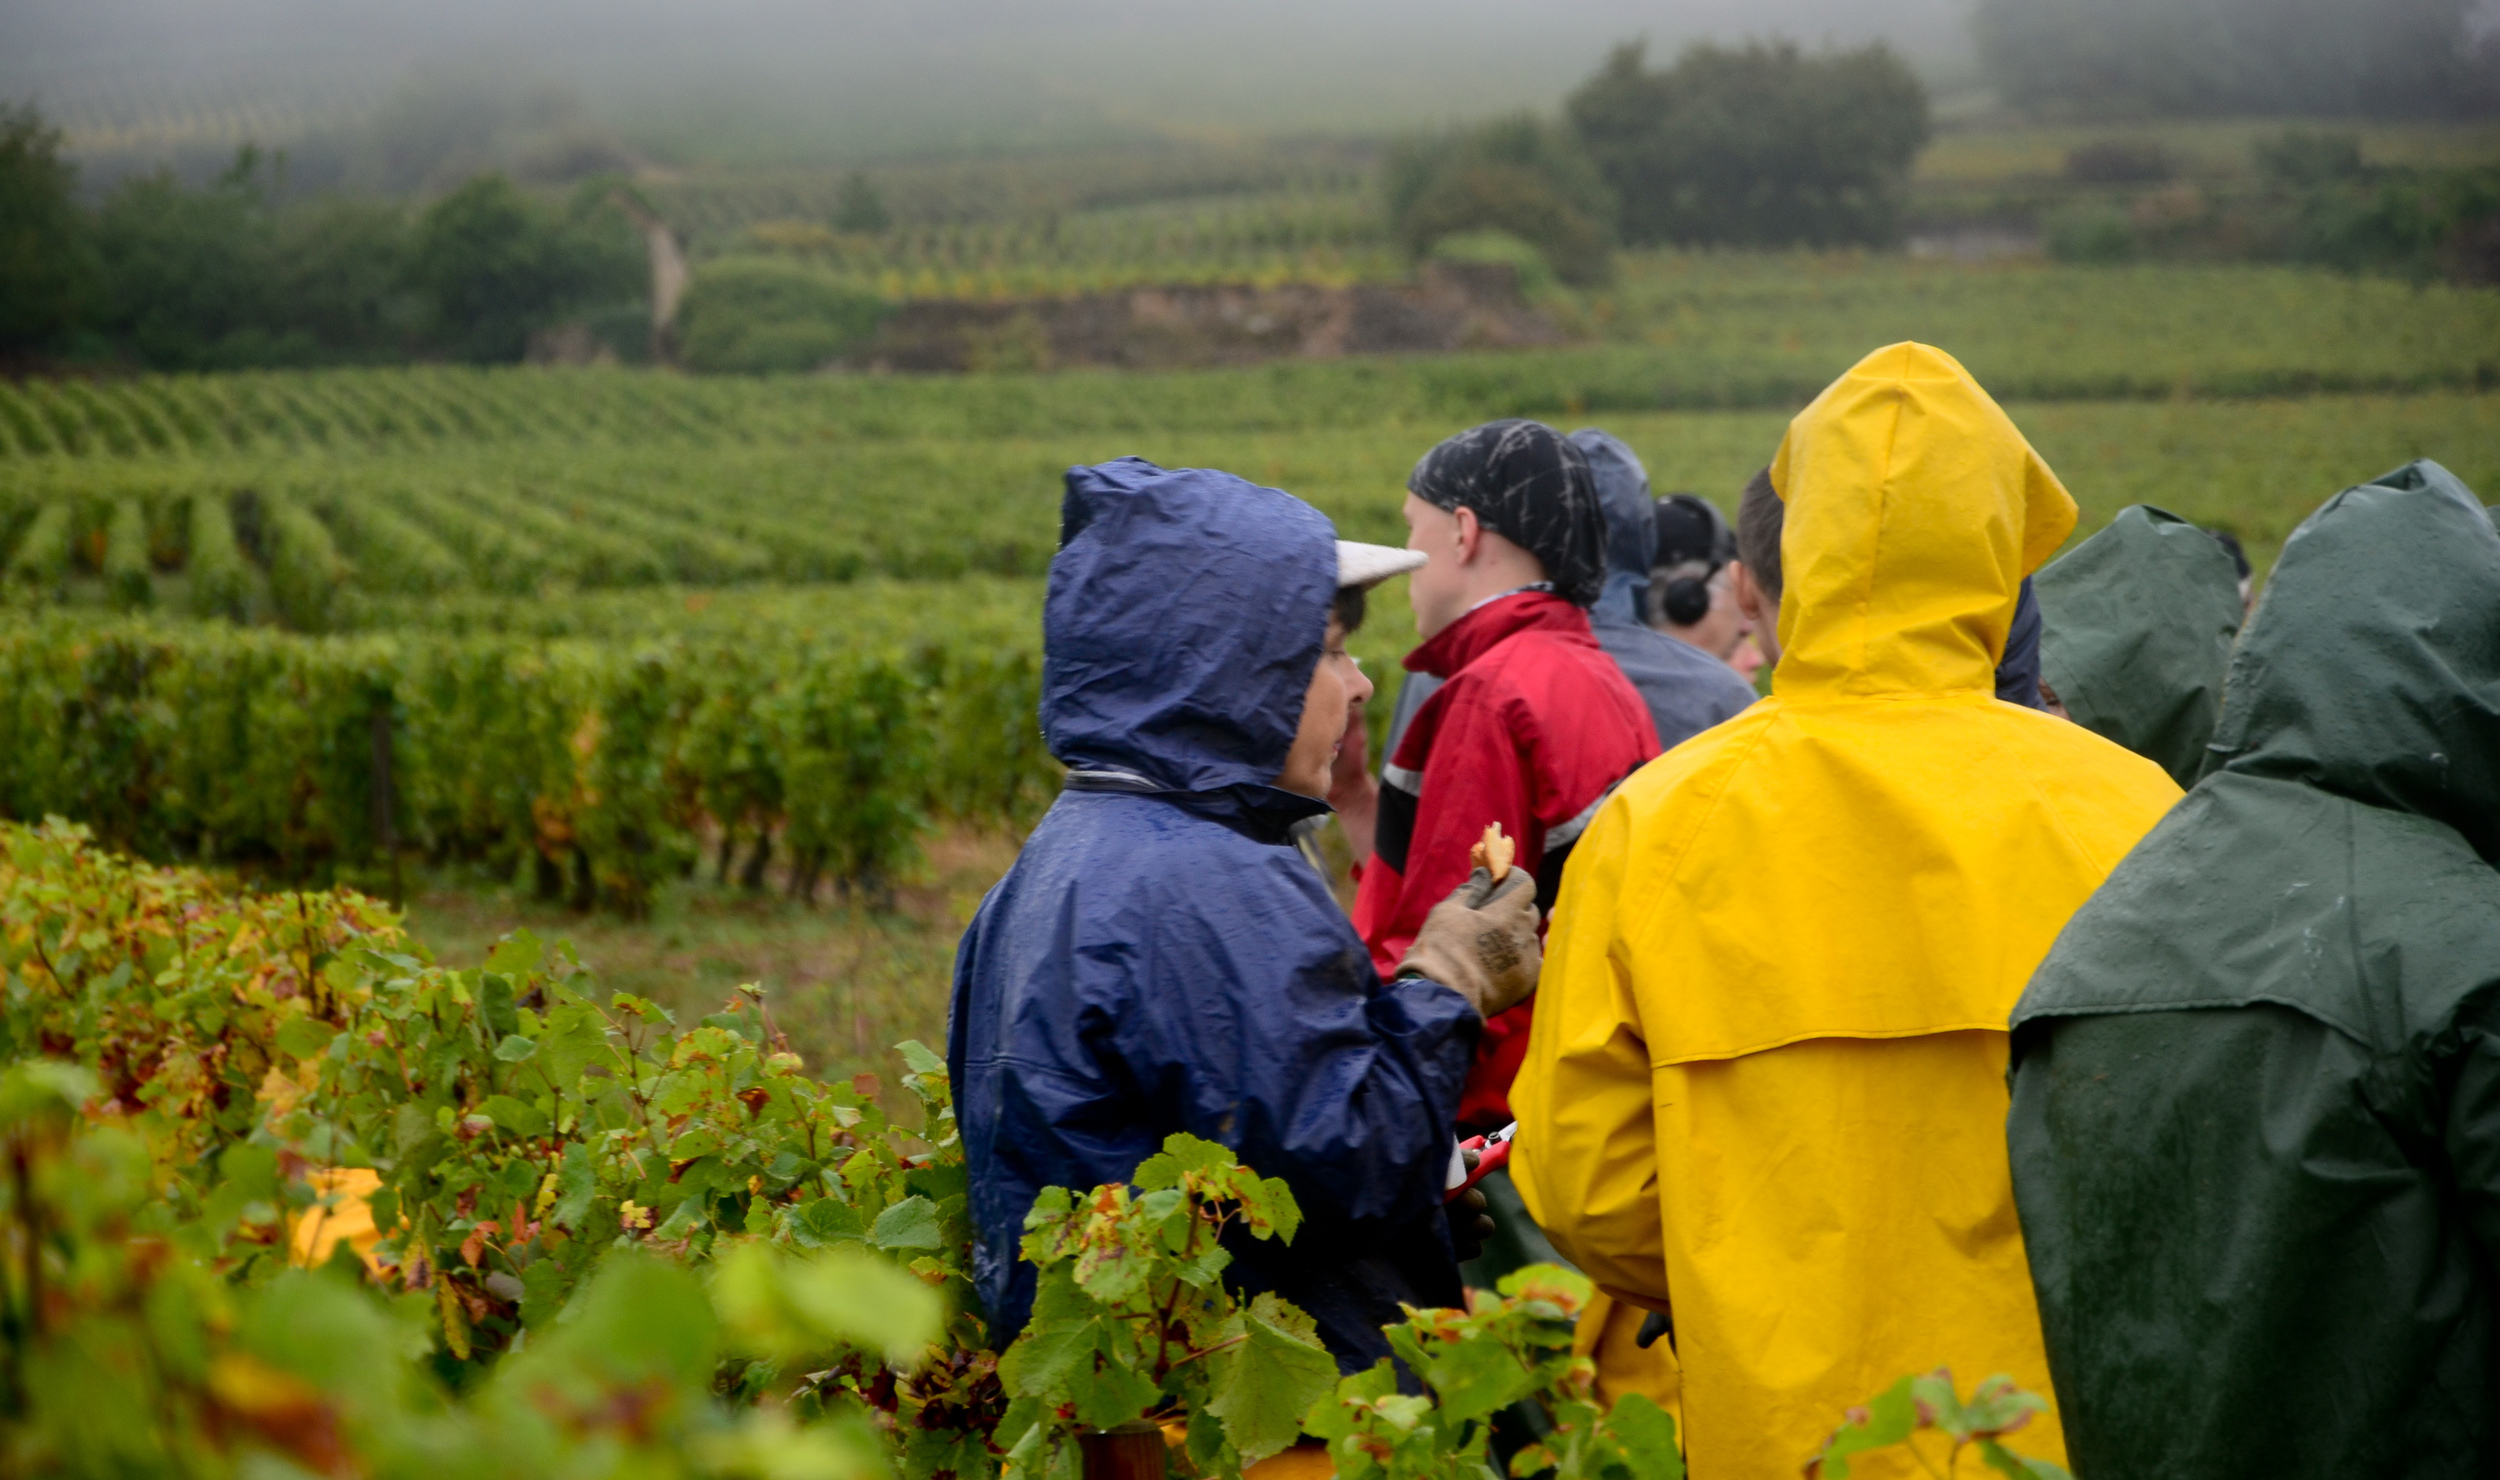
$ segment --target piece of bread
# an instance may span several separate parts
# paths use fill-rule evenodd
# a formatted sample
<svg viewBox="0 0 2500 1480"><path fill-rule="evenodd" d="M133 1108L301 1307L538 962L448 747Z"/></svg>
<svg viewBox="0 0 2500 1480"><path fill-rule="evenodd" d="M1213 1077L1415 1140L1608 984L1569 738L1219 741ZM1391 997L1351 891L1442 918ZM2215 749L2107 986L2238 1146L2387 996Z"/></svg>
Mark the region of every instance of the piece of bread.
<svg viewBox="0 0 2500 1480"><path fill-rule="evenodd" d="M1474 867L1487 870L1493 883L1498 885L1506 878L1513 864L1516 850L1515 840L1506 836L1498 821L1488 825L1481 840L1471 847L1471 862Z"/></svg>

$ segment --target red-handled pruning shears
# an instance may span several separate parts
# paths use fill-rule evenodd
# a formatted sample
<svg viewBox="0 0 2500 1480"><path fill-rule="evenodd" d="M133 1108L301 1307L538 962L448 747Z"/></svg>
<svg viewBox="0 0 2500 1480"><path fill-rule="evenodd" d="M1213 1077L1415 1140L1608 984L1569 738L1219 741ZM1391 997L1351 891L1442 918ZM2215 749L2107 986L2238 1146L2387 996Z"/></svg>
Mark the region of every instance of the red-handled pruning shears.
<svg viewBox="0 0 2500 1480"><path fill-rule="evenodd" d="M1460 1152L1474 1151L1479 1153L1477 1162L1460 1182L1445 1193L1445 1202L1454 1201L1489 1173L1505 1165L1511 1152L1518 1129L1518 1123L1514 1122L1489 1135L1473 1137L1459 1143Z"/></svg>

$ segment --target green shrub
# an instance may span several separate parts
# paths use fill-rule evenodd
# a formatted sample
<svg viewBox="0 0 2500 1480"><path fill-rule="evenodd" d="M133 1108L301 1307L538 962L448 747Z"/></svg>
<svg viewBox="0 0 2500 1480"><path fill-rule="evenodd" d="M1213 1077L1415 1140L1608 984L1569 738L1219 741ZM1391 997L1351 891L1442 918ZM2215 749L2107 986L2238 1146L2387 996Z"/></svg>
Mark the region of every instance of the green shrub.
<svg viewBox="0 0 2500 1480"><path fill-rule="evenodd" d="M813 370L869 340L891 307L871 289L820 268L780 258L750 257L714 261L696 272L681 311L681 342L687 366L698 371L752 373Z"/></svg>
<svg viewBox="0 0 2500 1480"><path fill-rule="evenodd" d="M1438 138L1406 140L1392 149L1383 171L1384 194L1394 236L1410 258L1422 258L1447 237L1503 232L1532 246L1564 281L1582 285L1600 282L1609 275L1614 201L1605 183L1571 134L1523 114Z"/></svg>
<svg viewBox="0 0 2500 1480"><path fill-rule="evenodd" d="M62 158L62 134L29 105L0 106L0 350L47 349L63 341L92 306L97 272L88 223L82 218L76 199L77 167Z"/></svg>
<svg viewBox="0 0 2500 1480"><path fill-rule="evenodd" d="M2084 206L2061 211L2047 221L2046 244L2051 255L2059 261L2082 264L2106 265L2133 260L2139 249L2134 228L2125 212L2106 206Z"/></svg>
<svg viewBox="0 0 2500 1480"><path fill-rule="evenodd" d="M1628 242L1752 246L1888 244L1898 238L1911 166L1931 135L1926 91L1905 63L1886 44L1809 55L1789 41L1726 47L1705 43L1690 46L1665 71L1647 71L1640 42L1616 48L1600 71L1570 96L1565 113L1621 202L1620 232Z"/></svg>
<svg viewBox="0 0 2500 1480"><path fill-rule="evenodd" d="M1536 246L1506 231L1488 230L1462 233L1446 237L1433 244L1428 255L1434 260L1465 264L1507 265L1515 270L1523 296L1533 301L1551 295L1561 288L1560 278Z"/></svg>
<svg viewBox="0 0 2500 1480"><path fill-rule="evenodd" d="M407 255L406 281L425 300L435 337L462 359L483 363L512 363L522 359L530 335L575 312L632 298L642 287L646 269L642 243L626 221L595 194L577 201L563 213L527 195L498 173L479 175L428 207L416 224Z"/></svg>

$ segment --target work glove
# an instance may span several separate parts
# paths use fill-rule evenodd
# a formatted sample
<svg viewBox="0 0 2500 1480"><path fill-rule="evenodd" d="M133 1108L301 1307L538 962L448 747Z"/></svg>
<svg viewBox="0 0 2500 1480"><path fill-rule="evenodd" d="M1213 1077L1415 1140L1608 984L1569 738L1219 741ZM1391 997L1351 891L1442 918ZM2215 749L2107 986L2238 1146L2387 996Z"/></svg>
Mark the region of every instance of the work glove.
<svg viewBox="0 0 2500 1480"><path fill-rule="evenodd" d="M1526 869L1512 868L1497 887L1487 869L1478 867L1467 882L1431 910L1397 971L1397 977L1424 977L1458 992L1487 1019L1518 1003L1535 988L1542 960L1535 882Z"/></svg>

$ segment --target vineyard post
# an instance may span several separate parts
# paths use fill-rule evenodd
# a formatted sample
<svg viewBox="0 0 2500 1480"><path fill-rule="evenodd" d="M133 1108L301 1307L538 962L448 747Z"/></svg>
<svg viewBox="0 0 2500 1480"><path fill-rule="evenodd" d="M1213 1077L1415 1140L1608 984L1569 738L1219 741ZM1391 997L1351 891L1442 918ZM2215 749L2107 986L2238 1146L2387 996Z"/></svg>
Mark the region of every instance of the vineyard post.
<svg viewBox="0 0 2500 1480"><path fill-rule="evenodd" d="M404 906L404 892L393 805L393 703L387 690L369 714L371 757L370 798L372 826L376 840L390 863L390 903L395 910Z"/></svg>
<svg viewBox="0 0 2500 1480"><path fill-rule="evenodd" d="M1169 1447L1161 1430L1151 1423L1142 1423L1111 1430L1080 1433L1079 1444L1082 1461L1082 1480L1163 1480L1168 1472Z"/></svg>

